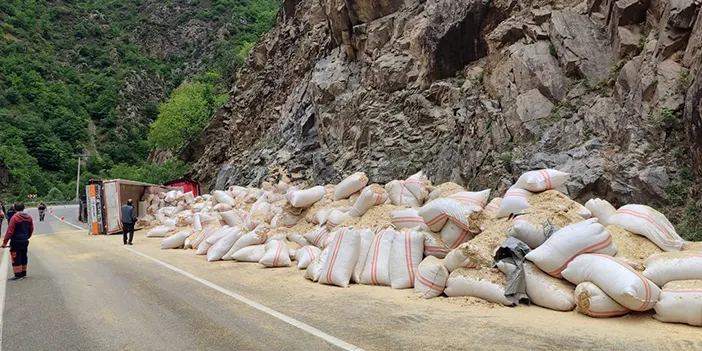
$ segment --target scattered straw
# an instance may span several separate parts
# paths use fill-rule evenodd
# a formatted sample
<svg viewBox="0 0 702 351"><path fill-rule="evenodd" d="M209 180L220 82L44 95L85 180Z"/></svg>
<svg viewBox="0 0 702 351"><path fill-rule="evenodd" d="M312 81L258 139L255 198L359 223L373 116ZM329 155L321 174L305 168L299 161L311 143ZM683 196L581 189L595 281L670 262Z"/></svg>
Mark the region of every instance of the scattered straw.
<svg viewBox="0 0 702 351"><path fill-rule="evenodd" d="M662 250L647 238L627 231L617 226L607 226L606 229L610 234L618 250L616 257L624 260L638 270L644 270L643 261L652 255L663 252Z"/></svg>

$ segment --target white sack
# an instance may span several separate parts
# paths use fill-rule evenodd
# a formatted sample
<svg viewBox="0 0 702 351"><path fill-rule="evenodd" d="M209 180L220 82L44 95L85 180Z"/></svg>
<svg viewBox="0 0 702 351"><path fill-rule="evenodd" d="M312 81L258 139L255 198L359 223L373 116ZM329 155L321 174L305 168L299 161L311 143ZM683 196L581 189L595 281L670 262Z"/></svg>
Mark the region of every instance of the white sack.
<svg viewBox="0 0 702 351"><path fill-rule="evenodd" d="M452 221L462 229L467 230L469 229L468 217L471 215L472 211L469 207L462 204L455 200L445 198L441 198L426 204L418 211L418 214L423 217L425 223L432 231L437 232L441 230L448 220Z"/></svg>
<svg viewBox="0 0 702 351"><path fill-rule="evenodd" d="M662 322L683 323L695 326L702 326L702 282L698 281L689 281L685 282L673 282L666 284L660 294L660 299L655 307L656 314L654 318ZM685 283L691 283L686 286Z"/></svg>
<svg viewBox="0 0 702 351"><path fill-rule="evenodd" d="M443 259L448 254L451 249L441 240L441 236L438 234L432 233L428 231L422 231L425 237L424 244L424 256L432 256Z"/></svg>
<svg viewBox="0 0 702 351"><path fill-rule="evenodd" d="M698 251L683 251L681 252L665 252L653 255L647 258L644 262L645 269L643 275L661 287L671 281L682 280L702 280L702 252Z"/></svg>
<svg viewBox="0 0 702 351"><path fill-rule="evenodd" d="M361 172L357 172L350 176L345 179L336 186L334 193L334 201L336 201L348 198L350 195L362 189L366 186L368 182L368 178L365 173Z"/></svg>
<svg viewBox="0 0 702 351"><path fill-rule="evenodd" d="M500 202L499 209L495 215L498 218L507 217L511 214L517 214L522 212L530 207L528 200L532 193L526 190L513 186L509 188Z"/></svg>
<svg viewBox="0 0 702 351"><path fill-rule="evenodd" d="M295 189L290 191L288 195L288 200L293 207L304 208L310 207L315 203L323 198L326 192L323 186L316 186L311 188L303 190L299 190Z"/></svg>
<svg viewBox="0 0 702 351"><path fill-rule="evenodd" d="M410 230L405 230L397 235L393 242L390 257L390 262L389 266L391 286L394 289L414 288L415 273L423 257L424 246L424 236L421 232Z"/></svg>
<svg viewBox="0 0 702 351"><path fill-rule="evenodd" d="M514 224L511 230L508 231L508 235L512 236L528 245L531 249L535 249L540 246L547 240L542 226L538 226L533 224L526 219L521 217L516 217L513 221Z"/></svg>
<svg viewBox="0 0 702 351"><path fill-rule="evenodd" d="M614 215L609 218L609 224L621 227L626 230L646 237L658 246L665 251L680 251L684 244L683 240L677 233L674 227L664 215L649 206L641 205L626 205L619 208Z"/></svg>
<svg viewBox="0 0 702 351"><path fill-rule="evenodd" d="M241 214L238 210L234 209L234 210L222 212L220 214L222 218L226 224L232 227L243 227L246 220L246 217Z"/></svg>
<svg viewBox="0 0 702 351"><path fill-rule="evenodd" d="M330 253L325 261L318 281L323 284L336 285L342 287L348 287L349 282L359 255L360 245L360 236L357 230L352 227L346 227L341 229L337 232L333 242L329 245Z"/></svg>
<svg viewBox="0 0 702 351"><path fill-rule="evenodd" d="M290 266L291 262L288 245L284 241L280 240L275 240L266 244L266 252L259 262L266 267L279 267Z"/></svg>
<svg viewBox="0 0 702 351"><path fill-rule="evenodd" d="M354 267L353 273L351 277L351 282L356 283L360 283L365 263L369 253L371 244L376 234L371 230L366 228L362 228L358 230L360 240L359 253L358 258Z"/></svg>
<svg viewBox="0 0 702 351"><path fill-rule="evenodd" d="M455 248L467 241L468 241L474 238L474 235L470 231L461 228L459 224L449 219L445 224L441 230L441 240L451 249Z"/></svg>
<svg viewBox="0 0 702 351"><path fill-rule="evenodd" d="M589 219L564 227L556 232L541 245L527 254L526 258L537 265L540 269L552 276L559 278L561 277L560 273L574 258L581 254L597 252L612 245L612 240L611 236L604 228L601 224L597 223L597 219Z"/></svg>
<svg viewBox="0 0 702 351"><path fill-rule="evenodd" d="M448 252L449 253L445 256L444 263L450 273L457 269L462 268L477 268L476 264L472 263L471 262L468 256L468 244L463 244L458 247Z"/></svg>
<svg viewBox="0 0 702 351"><path fill-rule="evenodd" d="M150 230L146 235L147 238L152 237L165 237L165 236L171 228L166 226L159 226Z"/></svg>
<svg viewBox="0 0 702 351"><path fill-rule="evenodd" d="M499 197L495 198L494 198L484 207L483 212L485 214L490 218L491 218L495 217L498 212L502 202L503 198Z"/></svg>
<svg viewBox="0 0 702 351"><path fill-rule="evenodd" d="M321 275L323 267L325 262L329 256L330 248L328 247L321 251L321 252L308 266L305 272L304 278L317 282Z"/></svg>
<svg viewBox="0 0 702 351"><path fill-rule="evenodd" d="M556 189L565 183L568 179L570 174L551 169L541 169L543 170L530 171L522 174L515 184L516 187L534 192L540 192L551 189Z"/></svg>
<svg viewBox="0 0 702 351"><path fill-rule="evenodd" d="M539 306L559 311L570 311L574 309L576 305L574 295L574 290L575 286L565 281L550 276L546 274L533 264L525 261L523 266L525 275L526 292L531 302ZM500 261L497 265L500 270L507 275L517 267L504 261Z"/></svg>
<svg viewBox="0 0 702 351"><path fill-rule="evenodd" d="M229 195L225 192L220 190L216 190L212 192L212 195L218 203L222 203L231 206L229 207L234 207L235 203L234 198Z"/></svg>
<svg viewBox="0 0 702 351"><path fill-rule="evenodd" d="M366 260L361 278L361 284L381 285L390 286L391 284L389 269L389 265L393 242L400 234L391 228L387 228L376 234L371 244Z"/></svg>
<svg viewBox="0 0 702 351"><path fill-rule="evenodd" d="M372 184L372 185L365 187L358 198L354 203L351 210L349 212L350 217L360 217L364 215L371 207L383 204L387 200L388 196L386 192L383 188L376 184Z"/></svg>
<svg viewBox="0 0 702 351"><path fill-rule="evenodd" d="M584 254L575 258L562 273L563 277L575 285L587 281L592 282L600 288L609 296L626 308L636 311L645 311L653 308L659 297L660 290L656 285L623 261L610 256L598 254Z"/></svg>
<svg viewBox="0 0 702 351"><path fill-rule="evenodd" d="M301 247L303 247L310 244L305 237L299 234L292 234L288 235L288 240L294 242L300 246Z"/></svg>
<svg viewBox="0 0 702 351"><path fill-rule="evenodd" d="M220 203L218 204L217 204L212 207L212 211L223 212L227 211L231 211L233 207L225 203Z"/></svg>
<svg viewBox="0 0 702 351"><path fill-rule="evenodd" d="M348 212L343 212L337 209L334 209L330 214L326 222L326 228L330 231L332 231L339 225L351 216L349 214Z"/></svg>
<svg viewBox="0 0 702 351"><path fill-rule="evenodd" d="M407 209L394 211L391 214L391 221L394 227L398 229L419 227L421 229L426 231L430 231L430 228L425 224L422 216L420 216L417 210L412 208Z"/></svg>
<svg viewBox="0 0 702 351"><path fill-rule="evenodd" d="M609 221L610 217L615 214L616 208L609 203L605 200L597 198L588 200L585 204L585 207L591 212L592 216L598 218L600 223L605 226L609 226L611 224Z"/></svg>
<svg viewBox="0 0 702 351"><path fill-rule="evenodd" d="M582 314L597 318L606 318L624 315L630 312L630 310L621 305L609 296L596 285L590 282L584 282L577 285L574 292L576 304L576 310Z"/></svg>
<svg viewBox="0 0 702 351"><path fill-rule="evenodd" d="M191 235L193 231L189 229L184 229L186 230L182 230L167 238L164 238L161 243L161 249L173 249L178 248L184 245L185 240Z"/></svg>
<svg viewBox="0 0 702 351"><path fill-rule="evenodd" d="M255 245L244 247L238 250L229 257L234 260L242 262L259 262L263 257L266 251L265 249L265 245L259 244L260 245Z"/></svg>
<svg viewBox="0 0 702 351"><path fill-rule="evenodd" d="M312 245L306 245L297 250L295 258L298 263L297 265L298 269L305 269L309 266L312 261L320 255L321 251L320 249Z"/></svg>
<svg viewBox="0 0 702 351"><path fill-rule="evenodd" d="M419 265L415 276L414 293L417 294L421 298L431 298L436 297L442 294L445 288L449 273L441 260L432 256L427 256Z"/></svg>
<svg viewBox="0 0 702 351"><path fill-rule="evenodd" d="M476 297L490 302L497 303L509 306L513 304L504 296L504 285L483 279L478 276L479 273L477 269L462 268L456 270L449 275L444 292L448 297L467 296Z"/></svg>
<svg viewBox="0 0 702 351"><path fill-rule="evenodd" d="M232 258L234 257L234 253L243 248L249 246L264 244L268 236L264 233L256 231L252 231L243 235L235 242L230 250L232 253Z"/></svg>
<svg viewBox="0 0 702 351"><path fill-rule="evenodd" d="M239 235L240 231L238 228L229 228L224 236L218 240L212 245L207 252L207 259L209 262L221 260L225 254L229 251L237 239Z"/></svg>
<svg viewBox="0 0 702 351"><path fill-rule="evenodd" d="M330 231L325 227L319 227L310 232L303 237L311 244L320 248L322 248L327 238L330 234Z"/></svg>
<svg viewBox="0 0 702 351"><path fill-rule="evenodd" d="M482 211L486 205L490 194L490 188L482 191L476 192L458 192L448 196L448 198L453 199L468 206L475 212Z"/></svg>

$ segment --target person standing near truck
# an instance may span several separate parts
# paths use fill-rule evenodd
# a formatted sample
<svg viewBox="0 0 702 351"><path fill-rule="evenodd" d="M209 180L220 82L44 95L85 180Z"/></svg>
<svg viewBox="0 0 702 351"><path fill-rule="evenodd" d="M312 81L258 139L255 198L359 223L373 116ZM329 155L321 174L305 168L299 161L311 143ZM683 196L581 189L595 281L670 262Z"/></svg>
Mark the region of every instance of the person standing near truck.
<svg viewBox="0 0 702 351"><path fill-rule="evenodd" d="M134 226L136 222L137 218L136 211L133 206L133 200L128 198L127 204L123 206L122 205L121 218L123 230L123 239L124 245L132 245L133 238L134 234ZM129 238L127 235L129 232Z"/></svg>
<svg viewBox="0 0 702 351"><path fill-rule="evenodd" d="M10 242L10 249L13 271L15 275L11 280L18 280L23 279L27 276L28 248L29 242L34 230L32 217L28 214L24 212L24 203L20 202L13 206L17 212L12 216L8 226L6 234L3 241L2 248L7 247L8 241Z"/></svg>
<svg viewBox="0 0 702 351"><path fill-rule="evenodd" d="M6 214L6 218L8 222L8 226L9 224L9 223L16 212L15 209L15 204L11 205L9 209L7 210Z"/></svg>
<svg viewBox="0 0 702 351"><path fill-rule="evenodd" d="M46 208L46 205L42 200L38 205L39 220L42 221L44 221Z"/></svg>
<svg viewBox="0 0 702 351"><path fill-rule="evenodd" d="M6 210L4 205L2 201L0 199L0 234L2 230L2 221L5 219L6 215ZM8 221L9 223L9 220Z"/></svg>

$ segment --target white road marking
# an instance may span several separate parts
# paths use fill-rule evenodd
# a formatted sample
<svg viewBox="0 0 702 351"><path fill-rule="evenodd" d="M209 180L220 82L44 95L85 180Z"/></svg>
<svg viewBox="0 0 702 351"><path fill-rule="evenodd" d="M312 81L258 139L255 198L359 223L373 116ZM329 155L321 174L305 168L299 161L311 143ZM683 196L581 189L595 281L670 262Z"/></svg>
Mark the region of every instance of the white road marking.
<svg viewBox="0 0 702 351"><path fill-rule="evenodd" d="M2 336L3 328L4 310L6 291L6 285L8 278L9 264L10 260L10 256L9 249L1 249L3 253L0 264L0 351L2 350Z"/></svg>
<svg viewBox="0 0 702 351"><path fill-rule="evenodd" d="M361 348L325 333L322 331L302 322L274 310L240 295L233 292L202 278L196 276L183 270L157 259L130 248L124 248L136 254L152 261L183 275L211 288L231 297L269 315L298 328L312 335L322 339L342 349L346 350L363 351Z"/></svg>
<svg viewBox="0 0 702 351"><path fill-rule="evenodd" d="M48 212L50 215L54 217L58 220L64 223L72 226L75 228L82 230L86 230L88 228L84 228L69 222L64 220L63 221L58 217L51 212Z"/></svg>

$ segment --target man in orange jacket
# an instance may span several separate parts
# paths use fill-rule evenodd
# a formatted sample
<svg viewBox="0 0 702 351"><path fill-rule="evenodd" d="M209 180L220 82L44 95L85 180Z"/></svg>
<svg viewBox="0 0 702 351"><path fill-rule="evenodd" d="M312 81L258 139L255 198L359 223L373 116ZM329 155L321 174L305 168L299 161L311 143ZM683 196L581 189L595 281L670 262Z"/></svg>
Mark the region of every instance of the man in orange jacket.
<svg viewBox="0 0 702 351"><path fill-rule="evenodd" d="M15 275L11 280L20 280L26 278L28 257L27 257L29 241L33 233L33 220L31 216L24 212L25 205L21 201L13 206L17 212L10 220L5 237L3 241L2 248L7 247L8 240L10 243L10 250L12 261L13 271Z"/></svg>

